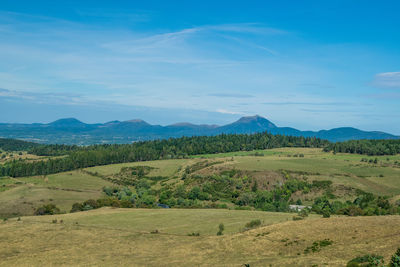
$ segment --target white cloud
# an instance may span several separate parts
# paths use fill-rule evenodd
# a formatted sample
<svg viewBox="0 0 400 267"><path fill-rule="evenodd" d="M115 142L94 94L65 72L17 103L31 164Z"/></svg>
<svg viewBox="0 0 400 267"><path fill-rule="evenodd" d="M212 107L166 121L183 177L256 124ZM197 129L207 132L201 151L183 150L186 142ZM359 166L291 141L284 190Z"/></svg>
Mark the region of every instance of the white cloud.
<svg viewBox="0 0 400 267"><path fill-rule="evenodd" d="M374 81L373 80L373 85L380 88L385 88L400 89L400 72L387 72L383 73L380 73L376 75Z"/></svg>
<svg viewBox="0 0 400 267"><path fill-rule="evenodd" d="M242 115L245 113L240 112L232 111L224 109L217 109L216 112L224 114L237 115Z"/></svg>

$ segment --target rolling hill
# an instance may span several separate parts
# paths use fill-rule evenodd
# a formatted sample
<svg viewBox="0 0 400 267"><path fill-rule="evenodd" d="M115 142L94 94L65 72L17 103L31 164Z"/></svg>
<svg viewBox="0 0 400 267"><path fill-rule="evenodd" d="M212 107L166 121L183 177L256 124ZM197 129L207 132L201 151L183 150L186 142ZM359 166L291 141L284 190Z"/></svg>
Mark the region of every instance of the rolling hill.
<svg viewBox="0 0 400 267"><path fill-rule="evenodd" d="M127 143L138 141L169 138L174 137L203 135L210 136L224 133L229 134L247 134L267 131L273 134L310 137L316 137L332 141L340 141L364 139L399 139L399 136L377 131L363 131L355 128L347 127L336 128L328 130L314 131L303 131L288 127L279 127L267 119L257 115L256 116L242 117L237 121L223 126L211 125L197 125L189 123L178 123L166 126L157 125L153 125L139 119L124 121L113 121L105 123L89 124L84 123L74 118L61 119L47 124L36 123L30 124L0 123L0 137L20 139L42 143L53 143L76 144L82 145L106 143Z"/></svg>

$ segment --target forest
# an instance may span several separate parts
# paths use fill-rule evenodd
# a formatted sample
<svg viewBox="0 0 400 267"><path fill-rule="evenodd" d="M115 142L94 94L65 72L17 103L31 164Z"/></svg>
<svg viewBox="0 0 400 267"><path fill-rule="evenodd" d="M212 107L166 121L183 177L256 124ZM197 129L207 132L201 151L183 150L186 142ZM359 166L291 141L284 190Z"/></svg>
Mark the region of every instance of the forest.
<svg viewBox="0 0 400 267"><path fill-rule="evenodd" d="M19 140L16 139L0 138L0 149L4 151L26 151L34 148L35 147L41 146L41 145L36 143Z"/></svg>
<svg viewBox="0 0 400 267"><path fill-rule="evenodd" d="M333 151L335 153L342 153L363 154L372 156L377 155L394 155L400 153L400 139L395 140L353 140L344 142L330 143L324 148L325 152Z"/></svg>

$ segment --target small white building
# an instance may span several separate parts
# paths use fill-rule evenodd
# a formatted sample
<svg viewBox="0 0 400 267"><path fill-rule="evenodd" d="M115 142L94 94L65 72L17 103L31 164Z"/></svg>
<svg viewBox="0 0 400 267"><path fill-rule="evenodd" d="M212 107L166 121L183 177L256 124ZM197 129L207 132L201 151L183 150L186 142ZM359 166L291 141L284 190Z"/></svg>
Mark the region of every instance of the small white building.
<svg viewBox="0 0 400 267"><path fill-rule="evenodd" d="M312 209L311 208L311 206L297 205L289 205L289 209L295 211L300 211L306 208Z"/></svg>

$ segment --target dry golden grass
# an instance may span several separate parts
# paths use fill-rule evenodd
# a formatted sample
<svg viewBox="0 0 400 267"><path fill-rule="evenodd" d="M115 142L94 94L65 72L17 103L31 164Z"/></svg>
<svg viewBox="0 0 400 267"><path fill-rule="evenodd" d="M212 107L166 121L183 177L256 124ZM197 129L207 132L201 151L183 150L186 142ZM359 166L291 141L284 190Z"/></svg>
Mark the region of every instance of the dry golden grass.
<svg viewBox="0 0 400 267"><path fill-rule="evenodd" d="M308 220L283 222L245 232L220 236L205 236L193 237L179 234L138 232L133 229L118 229L118 225L111 227L65 223L50 223L54 216L45 216L38 221L23 217L21 221L14 219L0 223L0 266L41 266L45 265L70 266L117 266L240 266L247 263L251 266L310 266L314 264L321 266L343 266L352 258L369 253L375 253L385 256L386 262L400 244L400 216L362 217L338 217L326 219L321 218ZM331 246L323 247L319 252L304 254L304 249L313 243L327 238L334 242ZM67 216L87 216L91 213L57 216L58 220ZM105 214L118 214L118 210L101 210ZM94 214L100 214L97 210Z"/></svg>

